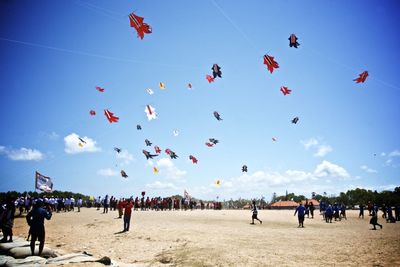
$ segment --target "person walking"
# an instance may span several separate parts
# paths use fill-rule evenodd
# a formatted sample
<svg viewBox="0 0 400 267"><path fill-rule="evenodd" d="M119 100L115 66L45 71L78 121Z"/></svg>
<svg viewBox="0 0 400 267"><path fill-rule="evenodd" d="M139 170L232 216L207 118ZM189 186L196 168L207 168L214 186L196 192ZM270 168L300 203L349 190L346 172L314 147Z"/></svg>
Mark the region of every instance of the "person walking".
<svg viewBox="0 0 400 267"><path fill-rule="evenodd" d="M299 223L298 228L300 227L304 228L304 223L305 213L306 209L300 201L300 203L298 207L297 207L295 211L294 216L295 216L297 212L298 216L298 221Z"/></svg>

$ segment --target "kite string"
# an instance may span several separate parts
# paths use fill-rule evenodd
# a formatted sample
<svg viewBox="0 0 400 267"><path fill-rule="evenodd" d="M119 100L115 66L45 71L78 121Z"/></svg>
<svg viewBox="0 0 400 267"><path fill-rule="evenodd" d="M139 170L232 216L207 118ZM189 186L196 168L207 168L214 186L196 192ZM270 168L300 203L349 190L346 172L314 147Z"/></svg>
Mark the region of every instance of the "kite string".
<svg viewBox="0 0 400 267"><path fill-rule="evenodd" d="M124 16L116 12L108 10L86 2L82 1L77 1L74 3L82 7L89 9L93 11L104 15L112 19L121 23L125 23L126 22L121 19L117 18L112 14L116 14L119 15L117 16L122 18Z"/></svg>

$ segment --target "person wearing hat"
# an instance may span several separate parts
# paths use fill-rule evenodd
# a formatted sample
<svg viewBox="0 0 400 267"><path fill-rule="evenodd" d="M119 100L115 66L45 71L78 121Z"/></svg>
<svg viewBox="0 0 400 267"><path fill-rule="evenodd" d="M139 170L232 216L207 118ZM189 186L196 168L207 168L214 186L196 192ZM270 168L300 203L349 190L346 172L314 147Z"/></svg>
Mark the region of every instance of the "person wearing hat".
<svg viewBox="0 0 400 267"><path fill-rule="evenodd" d="M50 220L52 215L50 208L42 208L43 204L42 200L38 199L34 204L32 210L27 214L26 218L27 222L30 227L31 240L30 245L32 255L34 255L35 243L37 239L40 241L39 247L39 257L43 251L45 239L45 234L44 219Z"/></svg>

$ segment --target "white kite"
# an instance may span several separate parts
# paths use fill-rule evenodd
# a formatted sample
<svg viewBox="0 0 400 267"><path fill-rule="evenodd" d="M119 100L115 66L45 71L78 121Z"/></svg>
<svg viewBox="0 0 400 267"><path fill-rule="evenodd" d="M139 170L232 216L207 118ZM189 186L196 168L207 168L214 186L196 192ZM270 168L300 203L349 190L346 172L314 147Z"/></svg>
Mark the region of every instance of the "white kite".
<svg viewBox="0 0 400 267"><path fill-rule="evenodd" d="M147 88L146 90L149 95L153 95L154 93L154 92L151 88Z"/></svg>
<svg viewBox="0 0 400 267"><path fill-rule="evenodd" d="M175 137L179 135L179 131L177 130L173 130L173 134Z"/></svg>
<svg viewBox="0 0 400 267"><path fill-rule="evenodd" d="M148 119L149 120L156 119L157 117L157 113L155 112L155 108L150 105L146 105L145 110L144 110Z"/></svg>

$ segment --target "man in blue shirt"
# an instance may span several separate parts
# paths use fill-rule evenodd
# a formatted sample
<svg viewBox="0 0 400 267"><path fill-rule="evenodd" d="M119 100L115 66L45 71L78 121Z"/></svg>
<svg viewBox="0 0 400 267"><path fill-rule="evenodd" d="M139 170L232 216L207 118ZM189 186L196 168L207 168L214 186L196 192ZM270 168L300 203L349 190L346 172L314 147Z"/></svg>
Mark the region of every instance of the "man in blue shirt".
<svg viewBox="0 0 400 267"><path fill-rule="evenodd" d="M45 239L45 234L44 219L50 220L52 214L50 208L42 208L43 203L39 198L34 205L32 210L27 214L26 218L27 222L30 227L31 240L30 245L32 255L34 255L34 252L36 239L38 239L40 243L39 246L39 257L43 251Z"/></svg>
<svg viewBox="0 0 400 267"><path fill-rule="evenodd" d="M297 212L298 216L299 226L297 227L301 227L304 228L304 221L306 208L302 205L302 203L300 203L300 204L296 209L294 215L295 216Z"/></svg>

